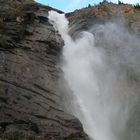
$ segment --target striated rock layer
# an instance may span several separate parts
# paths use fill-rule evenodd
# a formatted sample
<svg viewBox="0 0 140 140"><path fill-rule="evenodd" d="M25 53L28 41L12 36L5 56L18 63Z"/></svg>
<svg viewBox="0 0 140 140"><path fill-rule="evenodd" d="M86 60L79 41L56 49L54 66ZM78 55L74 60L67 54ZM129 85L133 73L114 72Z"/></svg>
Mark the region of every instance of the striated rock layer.
<svg viewBox="0 0 140 140"><path fill-rule="evenodd" d="M63 44L63 42L60 36L49 23L47 18L48 12L52 8L35 3L32 1L22 0L13 1L15 0L8 1L4 0L0 0L0 69L0 138L8 140L31 140L35 139L40 140L88 140L87 135L83 131L81 123L74 117L64 112L60 105L61 103L61 98L58 86L58 82L59 74L60 70L57 64L58 64ZM56 10L61 13L63 12Z"/></svg>

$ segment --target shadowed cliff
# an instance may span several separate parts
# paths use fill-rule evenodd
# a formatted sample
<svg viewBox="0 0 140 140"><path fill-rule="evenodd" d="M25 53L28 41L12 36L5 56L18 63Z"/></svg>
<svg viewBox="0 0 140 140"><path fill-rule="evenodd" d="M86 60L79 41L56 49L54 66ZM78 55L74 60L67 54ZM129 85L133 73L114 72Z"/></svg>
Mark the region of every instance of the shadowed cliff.
<svg viewBox="0 0 140 140"><path fill-rule="evenodd" d="M55 32L54 28L49 24L47 16L49 10L55 10L53 8L41 5L32 1L25 1L27 0L17 1L12 0L10 1L0 0L0 138L8 140L31 140L35 139L42 140L88 140L88 138L84 132L81 123L74 117L64 112L61 106L61 98L58 86L58 82L59 74L60 70L57 64L61 53L61 49L63 45L63 42L59 34ZM55 11L62 13L61 11L57 10Z"/></svg>

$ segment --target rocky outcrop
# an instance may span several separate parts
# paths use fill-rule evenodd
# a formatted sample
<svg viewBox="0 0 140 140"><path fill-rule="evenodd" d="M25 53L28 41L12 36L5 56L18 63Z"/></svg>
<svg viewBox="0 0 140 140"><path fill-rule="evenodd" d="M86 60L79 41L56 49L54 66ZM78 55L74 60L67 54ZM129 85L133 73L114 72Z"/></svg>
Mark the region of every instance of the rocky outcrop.
<svg viewBox="0 0 140 140"><path fill-rule="evenodd" d="M53 8L34 3L33 1L19 0L16 1L12 0L10 1L0 0L1 3L0 8L0 139L11 140L35 140L33 139L42 140L88 140L87 135L83 131L82 125L75 117L64 112L61 106L61 94L58 87L58 81L60 69L58 66L58 64L63 44L63 42L60 36L49 23L47 18L48 12Z"/></svg>
<svg viewBox="0 0 140 140"><path fill-rule="evenodd" d="M136 8L131 5L125 4L115 4L107 2L103 2L98 5L93 6L89 8L85 8L78 10L75 11L71 13L66 14L70 22L71 29L70 34L73 35L78 33L79 31L88 30L93 26L97 24L103 24L107 22L114 22L119 24L122 23L132 31L138 35L140 35L140 9Z"/></svg>

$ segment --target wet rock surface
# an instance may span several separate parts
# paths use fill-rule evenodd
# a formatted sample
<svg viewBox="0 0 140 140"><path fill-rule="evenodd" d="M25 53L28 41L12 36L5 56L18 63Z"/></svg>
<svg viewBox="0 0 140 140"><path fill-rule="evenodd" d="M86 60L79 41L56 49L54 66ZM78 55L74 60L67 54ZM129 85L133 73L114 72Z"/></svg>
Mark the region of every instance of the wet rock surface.
<svg viewBox="0 0 140 140"><path fill-rule="evenodd" d="M40 140L88 140L87 135L83 131L81 123L74 117L64 112L61 106L61 94L58 87L59 72L61 71L58 65L61 53L63 42L60 36L49 23L47 18L48 12L52 8L43 6L32 1L4 1L2 0L0 1L3 6L0 7L0 53L0 138L8 140L31 140L35 139ZM57 11L61 13L61 11Z"/></svg>

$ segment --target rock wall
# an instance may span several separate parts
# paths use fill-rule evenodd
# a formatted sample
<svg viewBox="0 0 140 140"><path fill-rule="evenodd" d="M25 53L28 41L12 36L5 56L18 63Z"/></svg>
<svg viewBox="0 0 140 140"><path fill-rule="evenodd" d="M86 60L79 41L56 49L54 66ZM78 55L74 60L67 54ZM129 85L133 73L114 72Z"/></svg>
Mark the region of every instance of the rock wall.
<svg viewBox="0 0 140 140"><path fill-rule="evenodd" d="M0 14L0 138L7 140L35 140L33 139L42 140L88 140L87 135L83 131L81 123L74 117L64 112L61 106L61 94L58 87L58 82L60 69L57 65L59 61L63 44L63 42L60 36L49 23L47 18L48 10L53 9L50 7L46 7L31 1L27 2L28 1L1 1Z"/></svg>

